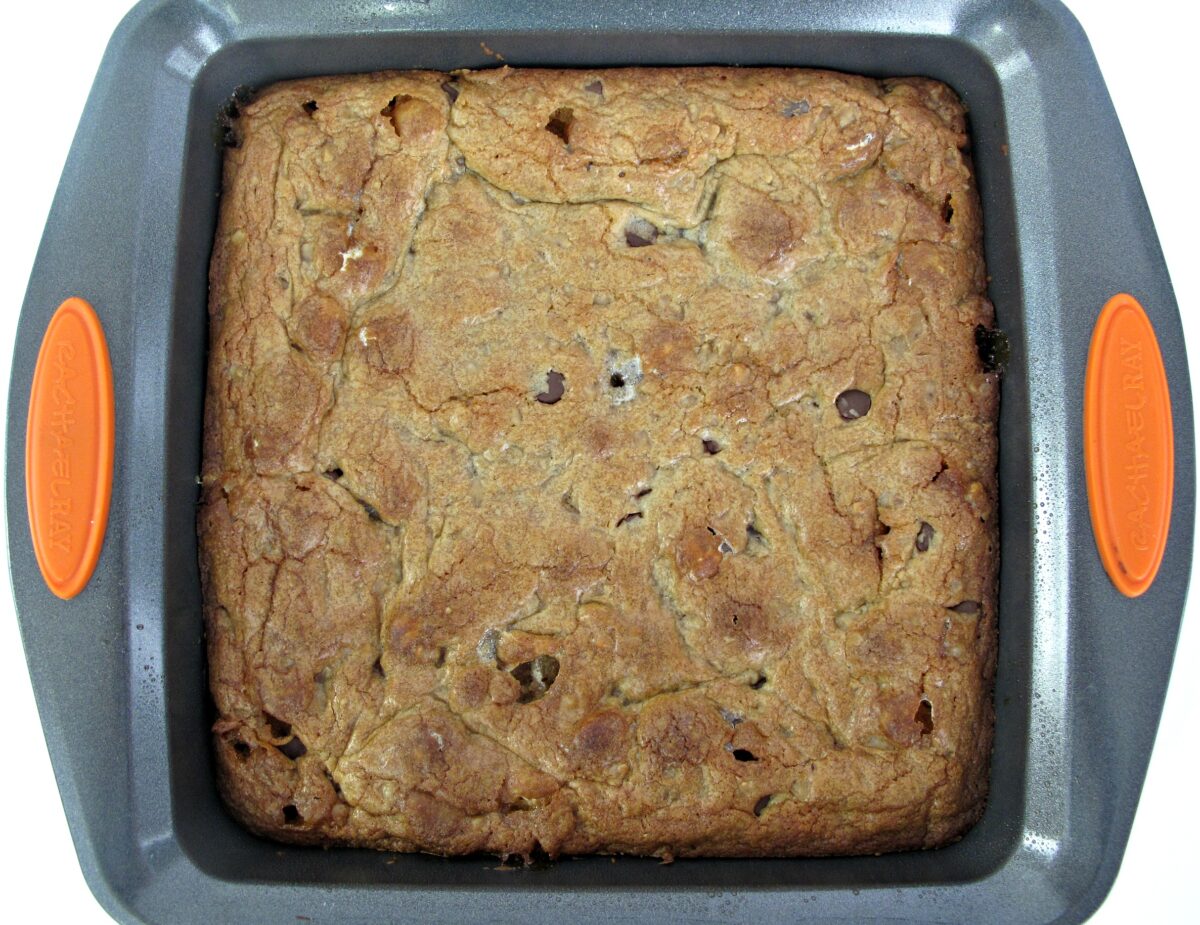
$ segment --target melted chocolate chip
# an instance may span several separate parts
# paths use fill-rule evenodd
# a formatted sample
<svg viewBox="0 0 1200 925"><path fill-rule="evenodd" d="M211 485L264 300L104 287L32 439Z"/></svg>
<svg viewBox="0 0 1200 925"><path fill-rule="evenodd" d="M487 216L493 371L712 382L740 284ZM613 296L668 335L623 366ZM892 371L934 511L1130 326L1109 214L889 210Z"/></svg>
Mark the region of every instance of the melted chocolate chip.
<svg viewBox="0 0 1200 925"><path fill-rule="evenodd" d="M967 615L976 615L980 613L982 608L978 601L966 600L947 608L957 613Z"/></svg>
<svg viewBox="0 0 1200 925"><path fill-rule="evenodd" d="M646 219L638 218L630 222L625 231L625 238L627 246L633 248L649 246L655 243L659 234L659 229Z"/></svg>
<svg viewBox="0 0 1200 925"><path fill-rule="evenodd" d="M916 550L923 553L928 551L934 535L934 529L928 522L922 522L919 528L914 544Z"/></svg>
<svg viewBox="0 0 1200 925"><path fill-rule="evenodd" d="M565 378L563 374L554 370L550 370L547 375L547 390L536 395L536 400L543 404L551 405L557 403L562 397L565 391Z"/></svg>
<svg viewBox="0 0 1200 925"><path fill-rule="evenodd" d="M602 82L599 80L593 80L584 86L585 91L602 96L604 92Z"/></svg>
<svg viewBox="0 0 1200 925"><path fill-rule="evenodd" d="M715 455L720 452L721 448L717 441L706 437L702 442L703 447L706 453L710 455Z"/></svg>
<svg viewBox="0 0 1200 925"><path fill-rule="evenodd" d="M307 748L299 737L294 737L279 747L279 750L290 759L295 760L307 753Z"/></svg>
<svg viewBox="0 0 1200 925"><path fill-rule="evenodd" d="M857 389L849 389L839 394L835 400L837 411L843 420L850 421L864 417L871 410L872 400L869 394Z"/></svg>

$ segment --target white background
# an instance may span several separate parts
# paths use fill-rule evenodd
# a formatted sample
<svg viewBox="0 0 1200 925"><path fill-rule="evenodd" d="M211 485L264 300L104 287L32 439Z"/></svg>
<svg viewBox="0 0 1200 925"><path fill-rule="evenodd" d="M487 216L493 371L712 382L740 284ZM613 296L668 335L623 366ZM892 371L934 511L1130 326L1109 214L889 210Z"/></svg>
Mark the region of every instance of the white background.
<svg viewBox="0 0 1200 925"><path fill-rule="evenodd" d="M128 0L77 0L73 2L5 4L7 45L0 61L4 126L0 157L0 388L7 388L13 333L40 235L68 148L106 41L129 4ZM1074 0L1070 5L1089 35L1132 149L1171 272L1193 356L1192 378L1200 395L1196 358L1200 356L1200 286L1197 281L1197 197L1195 93L1196 81L1195 15L1188 4L1166 0L1142 0L1134 4L1104 0ZM0 698L4 719L0 782L4 834L0 838L0 868L5 886L0 892L0 921L107 923L111 921L91 897L81 876L56 790L32 696L7 580L0 589ZM1136 822L1118 881L1093 923L1196 921L1199 896L1196 841L1200 826L1195 772L1200 751L1194 717L1200 705L1200 609L1194 593L1186 614L1175 671Z"/></svg>

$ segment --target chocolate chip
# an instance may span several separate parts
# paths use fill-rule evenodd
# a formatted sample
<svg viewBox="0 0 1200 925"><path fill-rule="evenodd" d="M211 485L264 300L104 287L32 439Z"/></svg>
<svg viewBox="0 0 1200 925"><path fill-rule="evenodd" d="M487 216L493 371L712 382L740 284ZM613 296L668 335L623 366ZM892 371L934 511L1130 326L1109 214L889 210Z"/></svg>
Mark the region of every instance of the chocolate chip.
<svg viewBox="0 0 1200 925"><path fill-rule="evenodd" d="M617 521L615 526L619 527L633 520L640 519L644 516L641 512L632 512L624 515Z"/></svg>
<svg viewBox="0 0 1200 925"><path fill-rule="evenodd" d="M928 551L934 535L934 529L928 522L921 522L914 544L917 551L923 553Z"/></svg>
<svg viewBox="0 0 1200 925"><path fill-rule="evenodd" d="M557 403L562 397L565 391L565 378L563 374L554 370L550 370L547 375L547 390L536 395L536 400L541 403L549 405Z"/></svg>
<svg viewBox="0 0 1200 925"><path fill-rule="evenodd" d="M931 704L928 700L923 698L918 705L914 718L914 722L918 723L922 728L922 735L928 735L933 731L932 710Z"/></svg>
<svg viewBox="0 0 1200 925"><path fill-rule="evenodd" d="M628 246L632 248L649 246L655 243L659 234L658 228L644 218L636 218L630 222L625 231L625 239Z"/></svg>
<svg viewBox="0 0 1200 925"><path fill-rule="evenodd" d="M530 661L522 662L511 670L512 676L520 683L521 689L518 699L518 703L525 704L541 699L558 676L560 665L558 659L550 655L540 655Z"/></svg>
<svg viewBox="0 0 1200 925"><path fill-rule="evenodd" d="M567 107L561 107L553 112L545 126L546 130L560 138L564 144L570 144L570 130L574 120L573 110Z"/></svg>
<svg viewBox="0 0 1200 925"><path fill-rule="evenodd" d="M307 748L299 737L294 737L279 747L279 750L290 759L295 760L307 753Z"/></svg>
<svg viewBox="0 0 1200 925"><path fill-rule="evenodd" d="M733 758L740 762L755 762L759 760L758 757L748 750L743 748L737 748L732 751Z"/></svg>
<svg viewBox="0 0 1200 925"><path fill-rule="evenodd" d="M772 795L767 795L761 796L755 804L753 810L755 817L760 817L770 804L772 800Z"/></svg>
<svg viewBox="0 0 1200 925"><path fill-rule="evenodd" d="M843 420L850 421L864 417L871 410L872 400L869 394L857 389L849 389L839 394L835 400L837 411Z"/></svg>
<svg viewBox="0 0 1200 925"><path fill-rule="evenodd" d="M807 100L802 99L798 101L789 102L783 107L782 114L786 117L790 118L799 115L807 114L811 108Z"/></svg>
<svg viewBox="0 0 1200 925"><path fill-rule="evenodd" d="M978 615L981 611L981 606L978 601L970 600L966 600L947 608L957 613L967 615Z"/></svg>
<svg viewBox="0 0 1200 925"><path fill-rule="evenodd" d="M288 825L295 825L300 824L303 820L296 806L292 804L288 804L282 807L282 812L284 823Z"/></svg>
<svg viewBox="0 0 1200 925"><path fill-rule="evenodd" d="M980 324L974 328L974 337L978 353L984 372L1004 371L1010 357L1010 344L1006 335L1001 331L987 328Z"/></svg>
<svg viewBox="0 0 1200 925"><path fill-rule="evenodd" d="M604 92L602 82L599 80L594 80L584 86L585 91L602 96Z"/></svg>
<svg viewBox="0 0 1200 925"><path fill-rule="evenodd" d="M448 98L450 103L453 104L457 99L459 95L459 91L456 85L451 81L447 80L442 82L440 86L441 88Z"/></svg>
<svg viewBox="0 0 1200 925"><path fill-rule="evenodd" d="M706 437L702 442L703 447L706 453L710 455L715 455L720 452L721 448L717 441Z"/></svg>

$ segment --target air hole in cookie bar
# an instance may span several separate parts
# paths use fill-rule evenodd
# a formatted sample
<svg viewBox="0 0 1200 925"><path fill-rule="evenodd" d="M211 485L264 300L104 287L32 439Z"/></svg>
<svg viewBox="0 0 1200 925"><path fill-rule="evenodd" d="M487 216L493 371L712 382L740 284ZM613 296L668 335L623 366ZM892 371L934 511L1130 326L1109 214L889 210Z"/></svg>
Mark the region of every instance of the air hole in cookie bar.
<svg viewBox="0 0 1200 925"><path fill-rule="evenodd" d="M952 194L947 194L943 202L941 209L941 216L944 222L948 224L951 222L954 213L954 209L952 203Z"/></svg>
<svg viewBox="0 0 1200 925"><path fill-rule="evenodd" d="M934 529L928 522L921 522L914 542L914 546L917 551L923 553L928 551L932 542L934 535Z"/></svg>
<svg viewBox="0 0 1200 925"><path fill-rule="evenodd" d="M765 686L768 680L767 674L760 672L756 679L750 684L750 688L757 690Z"/></svg>
<svg viewBox="0 0 1200 925"><path fill-rule="evenodd" d="M263 712L264 721L268 724L271 735L274 739L287 739L291 734L291 724L280 720L269 713Z"/></svg>
<svg viewBox="0 0 1200 925"><path fill-rule="evenodd" d="M625 228L625 240L628 247L635 248L648 246L655 243L659 235L659 229L646 219L638 217L631 220Z"/></svg>
<svg viewBox="0 0 1200 925"><path fill-rule="evenodd" d="M459 95L459 91L453 80L442 81L440 85L442 90L446 95L452 105L457 99Z"/></svg>
<svg viewBox="0 0 1200 925"><path fill-rule="evenodd" d="M769 794L760 797L753 808L753 812L756 817L760 817L762 815L772 802L773 796Z"/></svg>
<svg viewBox="0 0 1200 925"><path fill-rule="evenodd" d="M570 144L570 132L574 119L573 109L566 107L561 107L553 112L545 126L546 130L560 138L564 144Z"/></svg>
<svg viewBox="0 0 1200 925"><path fill-rule="evenodd" d="M522 662L511 670L512 676L519 682L521 689L518 699L519 703L526 704L542 698L558 676L560 665L556 657L549 655L540 655L530 661Z"/></svg>
<svg viewBox="0 0 1200 925"><path fill-rule="evenodd" d="M294 737L278 747L285 756L294 761L301 757L307 753L307 748L299 737Z"/></svg>
<svg viewBox="0 0 1200 925"><path fill-rule="evenodd" d="M283 822L287 825L297 825L303 822L302 816L294 804L288 804L282 807Z"/></svg>
<svg viewBox="0 0 1200 925"><path fill-rule="evenodd" d="M397 121L397 107L402 107L414 98L407 95L398 95L393 97L385 108L381 110L380 115L389 120L397 137L403 138L400 122ZM401 115L403 118L403 110L401 110Z"/></svg>
<svg viewBox="0 0 1200 925"><path fill-rule="evenodd" d="M377 677L383 678L386 677L385 672L382 665L381 658L377 658L372 665L372 673Z"/></svg>
<svg viewBox="0 0 1200 925"><path fill-rule="evenodd" d="M810 111L811 107L809 102L802 98L801 100L789 102L784 105L782 112L784 116L789 118L806 114Z"/></svg>
<svg viewBox="0 0 1200 925"><path fill-rule="evenodd" d="M634 494L633 498L642 498L652 493L653 489L649 487L641 489Z"/></svg>
<svg viewBox="0 0 1200 925"><path fill-rule="evenodd" d="M314 100L308 100L302 104L302 109L311 116L318 110L318 103Z"/></svg>
<svg viewBox="0 0 1200 925"><path fill-rule="evenodd" d="M539 841L535 840L533 846L525 860L525 867L528 869L544 869L553 866L553 860L549 854L542 846Z"/></svg>
<svg viewBox="0 0 1200 925"><path fill-rule="evenodd" d="M702 441L702 445L705 452L709 455L715 455L721 452L721 446L716 440L709 438L704 438Z"/></svg>
<svg viewBox="0 0 1200 925"><path fill-rule="evenodd" d="M434 667L439 668L443 667L445 665L447 650L445 646L439 646L435 653Z"/></svg>
<svg viewBox="0 0 1200 925"><path fill-rule="evenodd" d="M642 512L631 512L624 515L616 522L615 526L619 527L631 521L643 518Z"/></svg>
<svg viewBox="0 0 1200 925"><path fill-rule="evenodd" d="M927 735L931 734L934 728L932 718L932 704L926 699L922 698L918 706L914 716L914 721L922 727L921 735Z"/></svg>
<svg viewBox="0 0 1200 925"><path fill-rule="evenodd" d="M240 740L236 740L232 743L232 747L235 753L241 760L245 760L249 755L251 751L251 747L245 742Z"/></svg>
<svg viewBox="0 0 1200 925"><path fill-rule="evenodd" d="M746 524L747 541L765 542L765 538L754 522Z"/></svg>
<svg viewBox="0 0 1200 925"><path fill-rule="evenodd" d="M836 409L843 420L850 421L860 419L868 414L872 405L872 400L870 394L858 389L849 389L840 393L835 400Z"/></svg>
<svg viewBox="0 0 1200 925"><path fill-rule="evenodd" d="M584 90L591 93L601 96L603 96L604 92L603 85L601 81L597 79L590 82L584 86Z"/></svg>
<svg viewBox="0 0 1200 925"><path fill-rule="evenodd" d="M565 378L563 374L552 369L547 374L547 385L546 390L536 395L536 400L540 403L550 405L557 403L563 396L565 392Z"/></svg>
<svg viewBox="0 0 1200 925"><path fill-rule="evenodd" d="M757 762L759 759L754 753L747 749L741 748L736 748L732 750L732 755L734 759L740 762Z"/></svg>
<svg viewBox="0 0 1200 925"><path fill-rule="evenodd" d="M624 376L620 373L612 373L609 379L610 386L615 389L623 388L626 384Z"/></svg>
<svg viewBox="0 0 1200 925"><path fill-rule="evenodd" d="M344 474L343 470L339 467L334 467L324 471L324 476L332 480L336 481L342 478Z"/></svg>
<svg viewBox="0 0 1200 925"><path fill-rule="evenodd" d="M579 509L570 493L564 493L561 499L562 506L568 511L576 515L580 513Z"/></svg>
<svg viewBox="0 0 1200 925"><path fill-rule="evenodd" d="M978 601L970 600L965 600L948 608L954 612L965 615L978 615L981 611L981 606Z"/></svg>
<svg viewBox="0 0 1200 925"><path fill-rule="evenodd" d="M380 522L382 519L380 514L376 508L368 502L360 498L357 501L367 514L370 520L374 522Z"/></svg>
<svg viewBox="0 0 1200 925"><path fill-rule="evenodd" d="M743 722L743 717L740 715L732 711L725 708L722 708L720 712L723 719L732 726L736 726Z"/></svg>
<svg viewBox="0 0 1200 925"><path fill-rule="evenodd" d="M974 337L979 358L985 373L1002 372L1010 359L1010 344L1006 334L1001 331L987 328L979 323L974 330Z"/></svg>

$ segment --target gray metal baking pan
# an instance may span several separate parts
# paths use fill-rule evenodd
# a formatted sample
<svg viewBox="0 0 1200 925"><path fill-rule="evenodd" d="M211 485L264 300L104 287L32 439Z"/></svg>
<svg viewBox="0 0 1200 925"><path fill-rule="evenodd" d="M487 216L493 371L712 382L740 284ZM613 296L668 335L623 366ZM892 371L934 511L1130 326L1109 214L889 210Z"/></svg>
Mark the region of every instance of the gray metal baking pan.
<svg viewBox="0 0 1200 925"><path fill-rule="evenodd" d="M897 5L836 0L637 3L417 0L382 2L146 0L131 12L111 40L82 118L29 283L16 340L8 420L7 494L11 573L28 662L53 764L84 874L100 902L118 921L159 923L463 921L804 921L1079 922L1097 908L1115 877L1138 799L1168 679L1190 570L1194 499L1193 421L1182 330L1167 271L1122 133L1083 32L1059 3L922 0ZM280 846L250 836L225 813L214 786L194 523L206 341L206 268L214 227L221 158L215 118L234 88L307 75L379 69L493 67L482 42L512 65L572 66L729 64L817 66L876 75L924 74L949 82L969 105L993 300L1012 349L1002 387L1000 646L990 804L982 821L959 843L938 851L823 860L564 859L543 869L501 870L493 858L452 859ZM1135 294L1155 325L1169 380L1175 427L1174 506L1161 573L1144 596L1124 598L1107 579L1089 530L1080 403L1091 328L1103 303L1119 290ZM37 570L26 516L23 449L31 378L40 340L55 307L70 294L96 305L108 336L117 397L114 487L108 533L96 573L82 594L66 603L51 595Z"/></svg>

